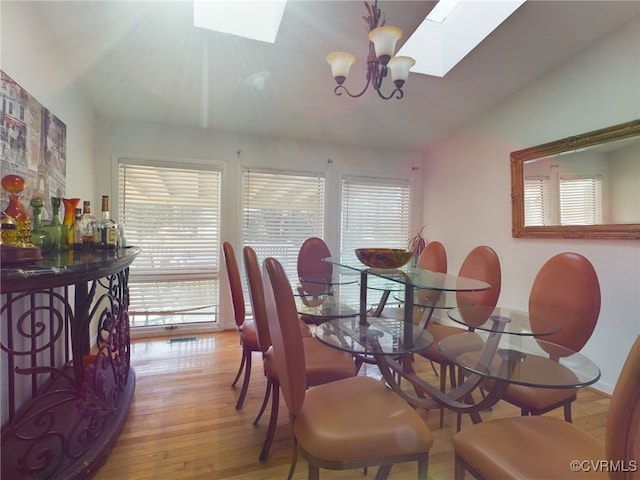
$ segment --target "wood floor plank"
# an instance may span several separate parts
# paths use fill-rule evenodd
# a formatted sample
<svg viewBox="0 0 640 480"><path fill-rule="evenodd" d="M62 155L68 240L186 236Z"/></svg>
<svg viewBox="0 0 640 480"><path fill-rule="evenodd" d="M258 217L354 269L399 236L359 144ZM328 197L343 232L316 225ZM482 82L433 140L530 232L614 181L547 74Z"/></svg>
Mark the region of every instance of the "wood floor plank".
<svg viewBox="0 0 640 480"><path fill-rule="evenodd" d="M240 389L230 387L240 362L241 352L236 331L197 336L199 341L169 343L164 339L139 339L132 342L131 361L136 373L136 392L127 421L107 461L94 477L98 480L126 479L131 480L185 479L192 480L246 480L286 478L293 449L288 414L283 401L270 457L264 464L258 460L268 421L268 410L256 427L252 423L262 402L266 384L259 355L254 355L250 387L243 409L235 411L235 405ZM449 412L445 413L445 428L439 429L439 411L420 412L435 436L429 459L429 480L453 479L453 457L451 438L455 434L456 414ZM604 440L609 397L592 389L583 389L573 407L573 422L599 439ZM481 415L485 420L519 415L519 409L503 402ZM373 471L365 478L361 470L338 472L321 470L321 479L372 479ZM416 464L408 463L394 466L390 476L391 480L416 479ZM439 381L428 363L417 361L415 366L422 376L437 386ZM307 464L300 458L294 479L307 479ZM380 378L374 366L365 366L361 373ZM470 419L463 417L462 429L471 425ZM562 409L549 414L562 418Z"/></svg>

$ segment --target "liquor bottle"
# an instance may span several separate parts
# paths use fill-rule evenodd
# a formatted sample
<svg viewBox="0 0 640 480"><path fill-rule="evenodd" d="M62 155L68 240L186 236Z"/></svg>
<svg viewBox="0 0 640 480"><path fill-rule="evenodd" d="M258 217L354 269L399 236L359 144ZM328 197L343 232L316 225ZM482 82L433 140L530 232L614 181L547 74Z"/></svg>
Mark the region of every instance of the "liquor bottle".
<svg viewBox="0 0 640 480"><path fill-rule="evenodd" d="M75 219L72 225L73 239L72 248L78 250L82 248L82 227L81 223L82 219L82 209L76 207L75 212Z"/></svg>
<svg viewBox="0 0 640 480"><path fill-rule="evenodd" d="M97 221L96 217L91 214L90 201L83 201L83 212L82 216L80 220L80 226L81 240L82 248L88 248L93 246L95 225Z"/></svg>
<svg viewBox="0 0 640 480"><path fill-rule="evenodd" d="M110 218L109 211L109 196L102 196L102 213L100 218L95 225L94 236L94 247L105 249L116 249L118 246L118 224Z"/></svg>

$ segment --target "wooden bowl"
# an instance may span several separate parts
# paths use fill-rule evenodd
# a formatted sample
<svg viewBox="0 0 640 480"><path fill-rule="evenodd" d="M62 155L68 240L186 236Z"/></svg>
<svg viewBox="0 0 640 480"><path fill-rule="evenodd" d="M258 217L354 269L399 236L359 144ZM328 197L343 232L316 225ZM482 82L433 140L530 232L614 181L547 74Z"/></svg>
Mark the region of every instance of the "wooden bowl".
<svg viewBox="0 0 640 480"><path fill-rule="evenodd" d="M399 268L405 265L413 257L413 252L405 249L379 248L360 248L355 250L355 254L360 261L367 266L372 268L389 269Z"/></svg>

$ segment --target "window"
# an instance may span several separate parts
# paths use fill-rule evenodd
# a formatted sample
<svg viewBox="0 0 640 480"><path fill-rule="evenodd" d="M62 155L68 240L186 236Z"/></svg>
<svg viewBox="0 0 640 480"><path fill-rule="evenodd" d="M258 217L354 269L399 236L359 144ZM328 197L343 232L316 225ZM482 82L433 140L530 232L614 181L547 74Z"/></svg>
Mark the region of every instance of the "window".
<svg viewBox="0 0 640 480"><path fill-rule="evenodd" d="M598 175L594 177L560 177L559 181L560 193L560 223L563 225L594 225L603 223L603 213L602 180Z"/></svg>
<svg viewBox="0 0 640 480"><path fill-rule="evenodd" d="M242 243L254 248L260 260L270 256L276 257L282 264L292 284L297 280L297 257L301 244L308 238L314 236L322 237L324 230L324 202L325 180L321 174L246 170L243 174L242 227Z"/></svg>
<svg viewBox="0 0 640 480"><path fill-rule="evenodd" d="M406 180L382 179L350 176L342 179L342 206L341 221L340 254L342 262L356 263L355 249L361 247L375 247L406 248L409 236L410 210L410 183ZM343 285L341 289L341 296L357 302L359 297L359 285Z"/></svg>
<svg viewBox="0 0 640 480"><path fill-rule="evenodd" d="M129 312L132 327L181 323L217 321L218 309L220 230L221 172L204 165L171 164L123 158L119 163L119 220L124 226L129 244L139 246L142 251L131 266L129 283L131 302Z"/></svg>
<svg viewBox="0 0 640 480"><path fill-rule="evenodd" d="M525 221L524 224L528 226L536 226L551 225L550 196L550 178L543 176L531 176L524 179L524 197L525 201L524 208Z"/></svg>

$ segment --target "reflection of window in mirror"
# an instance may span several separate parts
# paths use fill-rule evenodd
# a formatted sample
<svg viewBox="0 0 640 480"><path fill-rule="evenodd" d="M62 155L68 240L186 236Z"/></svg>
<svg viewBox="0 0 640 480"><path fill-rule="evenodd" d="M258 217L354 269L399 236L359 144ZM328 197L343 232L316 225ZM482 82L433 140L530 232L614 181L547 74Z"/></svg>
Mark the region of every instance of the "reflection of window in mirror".
<svg viewBox="0 0 640 480"><path fill-rule="evenodd" d="M525 197L524 211L525 215L525 225L530 226L559 225L593 225L606 223L603 216L602 181L601 176L564 176L554 174L550 176L527 176L524 181ZM558 201L553 200L558 197Z"/></svg>
<svg viewBox="0 0 640 480"><path fill-rule="evenodd" d="M603 217L602 178L599 176L591 177L559 177L560 203L560 225L594 225L608 223Z"/></svg>
<svg viewBox="0 0 640 480"><path fill-rule="evenodd" d="M640 201L638 185L640 181L640 159L638 155L638 144L628 140L609 145L576 150L524 162L524 226L574 225L593 225L623 223L637 223L640 218Z"/></svg>

